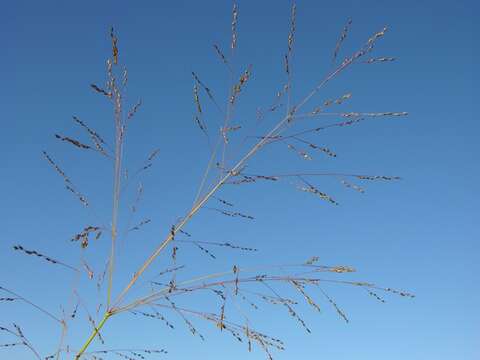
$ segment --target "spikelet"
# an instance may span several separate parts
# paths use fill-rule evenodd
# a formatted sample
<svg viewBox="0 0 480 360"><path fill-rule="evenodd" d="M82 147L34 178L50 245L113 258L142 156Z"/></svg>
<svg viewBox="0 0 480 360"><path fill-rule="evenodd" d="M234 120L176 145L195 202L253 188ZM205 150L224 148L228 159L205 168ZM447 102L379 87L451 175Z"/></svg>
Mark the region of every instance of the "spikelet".
<svg viewBox="0 0 480 360"><path fill-rule="evenodd" d="M211 257L212 259L216 259L216 256L209 251L209 250L204 247L203 247L196 242L193 242L193 244L194 244L203 252L207 255Z"/></svg>
<svg viewBox="0 0 480 360"><path fill-rule="evenodd" d="M319 257L317 256L313 256L304 263L306 265L312 265L317 262L319 261Z"/></svg>
<svg viewBox="0 0 480 360"><path fill-rule="evenodd" d="M234 104L239 93L240 93L244 86L250 78L251 77L252 65L249 65L242 75L240 77L238 83L234 86L232 90L232 94L230 98L230 102L232 105Z"/></svg>
<svg viewBox="0 0 480 360"><path fill-rule="evenodd" d="M31 255L36 256L52 264L56 264L70 269L74 271L78 271L77 269L60 261L40 253L34 250L29 250L20 245L15 245L14 247L13 245L13 250L22 252L27 255Z"/></svg>
<svg viewBox="0 0 480 360"><path fill-rule="evenodd" d="M171 301L169 297L165 297L165 298L171 305L173 309L174 310L179 314L184 321L188 327L192 335L197 335L203 340L205 340L204 336L198 332L191 322L184 316L182 312L178 309L173 301Z"/></svg>
<svg viewBox="0 0 480 360"><path fill-rule="evenodd" d="M219 57L225 65L228 65L228 62L226 57L221 50L217 44L214 44L213 46L215 50L215 51Z"/></svg>
<svg viewBox="0 0 480 360"><path fill-rule="evenodd" d="M171 329L173 330L174 328L174 326L161 314L157 311L153 314L141 311L130 311L131 313L135 315L139 315L150 318L158 319L162 320L165 324L167 326Z"/></svg>
<svg viewBox="0 0 480 360"><path fill-rule="evenodd" d="M350 93L348 93L341 96L341 97L335 100L335 103L338 105L342 104L345 101L351 98L352 94Z"/></svg>
<svg viewBox="0 0 480 360"><path fill-rule="evenodd" d="M186 266L184 265L180 265L182 266L177 266L172 268L168 268L165 270L164 270L156 275L158 277L168 273L174 272L178 270L182 269Z"/></svg>
<svg viewBox="0 0 480 360"><path fill-rule="evenodd" d="M227 206L231 207L235 206L233 204L222 199L215 196L211 196L221 203Z"/></svg>
<svg viewBox="0 0 480 360"><path fill-rule="evenodd" d="M160 149L154 149L149 155L147 158L147 162L150 162L156 158L160 151Z"/></svg>
<svg viewBox="0 0 480 360"><path fill-rule="evenodd" d="M294 39L296 28L296 5L294 2L292 5L291 11L290 30L288 37L288 56L290 59L293 48L294 40Z"/></svg>
<svg viewBox="0 0 480 360"><path fill-rule="evenodd" d="M58 135L60 134L55 134L55 137L60 140L66 142L67 142L79 148L84 149L91 149L91 147L76 140L69 137Z"/></svg>
<svg viewBox="0 0 480 360"><path fill-rule="evenodd" d="M307 326L304 320L294 311L293 307L286 303L283 303L283 305L287 308L290 315L291 316L299 322L305 330L309 333L311 333L311 331Z"/></svg>
<svg viewBox="0 0 480 360"><path fill-rule="evenodd" d="M118 49L117 44L118 40L114 33L114 29L112 26L110 30L110 35L112 43L112 51L113 61L116 66L118 63Z"/></svg>
<svg viewBox="0 0 480 360"><path fill-rule="evenodd" d="M194 72L192 72L192 75L196 84L200 85L202 88L207 94L210 99L214 104L218 106L214 97L211 89L204 84L199 78L197 74Z"/></svg>
<svg viewBox="0 0 480 360"><path fill-rule="evenodd" d="M141 221L141 222L129 229L129 231L140 230L141 227L151 222L151 219L145 219Z"/></svg>
<svg viewBox="0 0 480 360"><path fill-rule="evenodd" d="M382 180L389 181L400 180L401 178L397 176L382 176L374 175L376 176L364 175L358 175L355 177L361 180L370 180L368 181Z"/></svg>
<svg viewBox="0 0 480 360"><path fill-rule="evenodd" d="M305 192L309 192L314 194L318 196L323 200L325 200L335 205L340 205L334 199L325 193L324 193L320 191L314 187L310 185L306 186L308 187L299 187L298 189Z"/></svg>
<svg viewBox="0 0 480 360"><path fill-rule="evenodd" d="M244 214L239 212L232 212L220 209L214 208L206 208L208 209L216 211L226 216L233 217L240 217L245 218L250 220L254 220L254 217L249 215Z"/></svg>
<svg viewBox="0 0 480 360"><path fill-rule="evenodd" d="M237 44L237 32L238 12L238 7L236 3L233 4L232 15L232 19L231 28L232 34L231 45L231 49L234 50L236 48Z"/></svg>
<svg viewBox="0 0 480 360"><path fill-rule="evenodd" d="M197 83L195 83L193 89L194 100L197 110L198 113L201 114L202 114L202 109L199 98L198 91L198 87Z"/></svg>
<svg viewBox="0 0 480 360"><path fill-rule="evenodd" d="M338 306L334 300L329 297L323 289L320 289L322 293L330 303L335 309L336 310L338 315L347 323L349 323L349 320L346 315Z"/></svg>
<svg viewBox="0 0 480 360"><path fill-rule="evenodd" d="M106 144L105 143L101 136L96 132L91 129L81 120L77 117L73 115L73 120L87 131L98 152L99 152L103 155L108 157L108 155L105 150L102 144Z"/></svg>
<svg viewBox="0 0 480 360"><path fill-rule="evenodd" d="M321 310L318 304L315 303L311 297L307 294L302 286L298 281L292 280L290 282L302 295L310 306L311 306L320 313Z"/></svg>
<svg viewBox="0 0 480 360"><path fill-rule="evenodd" d="M396 58L392 57L380 57L376 58L371 58L365 61L364 62L369 64L379 62L391 62L396 60Z"/></svg>
<svg viewBox="0 0 480 360"><path fill-rule="evenodd" d="M142 100L140 99L132 108L128 113L127 115L127 119L130 119L135 115L139 108L142 104Z"/></svg>
<svg viewBox="0 0 480 360"><path fill-rule="evenodd" d="M287 147L291 150L297 153L302 159L307 160L312 160L312 158L309 154L302 150L299 150L291 144L287 144Z"/></svg>
<svg viewBox="0 0 480 360"><path fill-rule="evenodd" d="M112 93L110 92L108 92L103 89L99 87L95 84L90 84L90 87L98 93L102 94L107 97L110 98L112 98Z"/></svg>
<svg viewBox="0 0 480 360"><path fill-rule="evenodd" d="M350 183L345 180L342 179L341 182L345 187L354 189L356 191L361 193L365 193L365 190L362 188L354 184Z"/></svg>
<svg viewBox="0 0 480 360"><path fill-rule="evenodd" d="M102 234L101 228L97 226L86 226L82 231L76 234L72 237L71 241L74 242L80 241L81 243L82 248L84 248L88 247L89 243L90 234L95 234L94 240L98 240Z"/></svg>
<svg viewBox="0 0 480 360"><path fill-rule="evenodd" d="M332 60L332 63L335 63L337 57L341 47L348 34L350 27L352 23L352 19L348 19L346 24L343 29L340 35L340 37L336 44Z"/></svg>

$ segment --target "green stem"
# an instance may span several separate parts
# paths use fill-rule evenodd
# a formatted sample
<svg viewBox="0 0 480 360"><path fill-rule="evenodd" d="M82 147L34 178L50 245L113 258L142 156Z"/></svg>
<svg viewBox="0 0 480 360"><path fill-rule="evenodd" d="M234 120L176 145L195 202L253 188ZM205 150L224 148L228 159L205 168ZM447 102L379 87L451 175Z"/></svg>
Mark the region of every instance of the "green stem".
<svg viewBox="0 0 480 360"><path fill-rule="evenodd" d="M100 323L94 329L92 333L79 351L75 357L75 360L78 360L84 353L90 344L92 342L106 322L110 317L113 314L110 312L106 312Z"/></svg>

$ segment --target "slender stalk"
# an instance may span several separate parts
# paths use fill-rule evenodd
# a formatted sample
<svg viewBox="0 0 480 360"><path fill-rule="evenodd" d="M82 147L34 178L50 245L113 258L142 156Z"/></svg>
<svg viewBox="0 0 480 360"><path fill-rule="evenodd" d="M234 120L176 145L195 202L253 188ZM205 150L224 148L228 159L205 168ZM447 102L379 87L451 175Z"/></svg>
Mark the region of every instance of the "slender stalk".
<svg viewBox="0 0 480 360"><path fill-rule="evenodd" d="M96 326L91 334L85 343L79 351L75 357L75 360L76 360L80 359L82 355L83 355L90 344L94 339L102 328L106 322L112 315L112 313L108 312L106 312L100 323Z"/></svg>
<svg viewBox="0 0 480 360"><path fill-rule="evenodd" d="M120 192L121 188L121 166L122 156L123 128L121 118L121 95L116 87L114 87L115 98L114 102L115 124L115 153L114 176L113 196L112 215L111 240L111 252L109 260L108 282L107 295L107 308L109 307L111 299L115 256L115 250L118 231L117 227Z"/></svg>

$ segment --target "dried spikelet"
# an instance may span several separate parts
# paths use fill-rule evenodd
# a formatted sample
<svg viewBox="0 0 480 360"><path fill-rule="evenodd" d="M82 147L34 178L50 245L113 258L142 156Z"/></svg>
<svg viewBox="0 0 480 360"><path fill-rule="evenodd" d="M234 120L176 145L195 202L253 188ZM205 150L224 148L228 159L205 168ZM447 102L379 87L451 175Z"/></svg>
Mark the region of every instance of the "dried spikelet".
<svg viewBox="0 0 480 360"><path fill-rule="evenodd" d="M36 256L50 263L60 265L64 267L68 268L74 271L78 271L77 269L60 261L40 253L34 250L29 250L20 245L15 245L14 247L13 245L13 250L22 252L26 254L27 255L31 255Z"/></svg>
<svg viewBox="0 0 480 360"><path fill-rule="evenodd" d="M382 176L374 175L376 176L362 175L358 175L355 177L361 180L370 180L368 181L382 180L389 181L400 180L401 178L397 176Z"/></svg>
<svg viewBox="0 0 480 360"><path fill-rule="evenodd" d="M332 60L332 63L335 63L337 57L341 47L348 34L350 27L352 23L352 19L348 19L346 24L343 29L340 35L340 37L336 44Z"/></svg>
<svg viewBox="0 0 480 360"><path fill-rule="evenodd" d="M54 136L58 139L62 141L67 142L79 148L84 149L91 149L91 147L76 140L69 137L58 135L60 134L55 134Z"/></svg>
<svg viewBox="0 0 480 360"><path fill-rule="evenodd" d="M73 120L86 130L92 137L96 139L99 143L104 144L105 144L105 142L101 136L90 128L81 120L78 117L74 116L73 116Z"/></svg>
<svg viewBox="0 0 480 360"><path fill-rule="evenodd" d="M287 144L287 147L291 150L295 152L305 160L312 160L312 158L309 154L302 150L298 150L297 148L290 144Z"/></svg>
<svg viewBox="0 0 480 360"><path fill-rule="evenodd" d="M187 236L187 237L191 237L192 235L189 233L181 229L179 229L179 232Z"/></svg>
<svg viewBox="0 0 480 360"><path fill-rule="evenodd" d="M279 177L275 176L256 175L255 177L254 175L254 179L268 180L271 181L278 181L279 179Z"/></svg>
<svg viewBox="0 0 480 360"><path fill-rule="evenodd" d="M239 277L240 269L235 265L234 265L232 270L233 272L236 276L234 284L235 285L235 289L234 294L237 295L238 295L239 288L238 287L239 281Z"/></svg>
<svg viewBox="0 0 480 360"><path fill-rule="evenodd" d="M340 317L344 319L347 324L349 321L345 314L338 306L334 300L329 297L323 289L320 289L322 293L330 303L335 309L339 315Z"/></svg>
<svg viewBox="0 0 480 360"><path fill-rule="evenodd" d="M110 92L108 92L103 89L99 87L95 84L90 84L90 87L96 91L96 92L104 95L109 98L112 98L112 93Z"/></svg>
<svg viewBox="0 0 480 360"><path fill-rule="evenodd" d="M66 184L66 189L73 193L86 208L87 206L88 208L89 204L85 196L83 195L70 185L68 184Z"/></svg>
<svg viewBox="0 0 480 360"><path fill-rule="evenodd" d="M105 143L101 136L96 132L91 129L82 121L77 117L73 115L73 120L87 131L98 152L99 152L103 155L108 157L107 153L102 145L102 144L106 144Z"/></svg>
<svg viewBox="0 0 480 360"><path fill-rule="evenodd" d="M352 184L342 179L341 182L343 185L349 188L351 188L358 192L363 193L365 193L365 190L362 188L354 184Z"/></svg>
<svg viewBox="0 0 480 360"><path fill-rule="evenodd" d="M232 50L236 48L237 44L237 32L238 12L238 7L236 3L234 3L232 11L232 20L231 27L232 35L231 44L231 48Z"/></svg>
<svg viewBox="0 0 480 360"><path fill-rule="evenodd" d="M371 296L377 300L382 303L383 303L387 302L377 294L374 292L366 288L364 288L367 293Z"/></svg>
<svg viewBox="0 0 480 360"><path fill-rule="evenodd" d="M204 122L203 122L199 116L194 116L195 123L196 123L200 130L206 134L206 126Z"/></svg>
<svg viewBox="0 0 480 360"><path fill-rule="evenodd" d="M236 131L240 129L241 129L241 125L235 125L237 126L232 126L224 128L224 130L225 132Z"/></svg>
<svg viewBox="0 0 480 360"><path fill-rule="evenodd" d="M78 310L79 304L77 303L73 311L72 310L72 314L70 316L72 319L75 318Z"/></svg>
<svg viewBox="0 0 480 360"><path fill-rule="evenodd" d="M233 105L235 102L238 95L241 91L243 87L251 77L251 73L252 65L249 65L242 75L240 77L238 83L234 86L232 90L232 94L230 98L230 103Z"/></svg>
<svg viewBox="0 0 480 360"><path fill-rule="evenodd" d="M348 112L346 113L340 113L340 116L345 117L355 117L364 116L373 117L392 116L398 117L401 116L407 116L409 112L385 112L365 113L352 112Z"/></svg>
<svg viewBox="0 0 480 360"><path fill-rule="evenodd" d="M293 307L286 303L283 303L283 305L287 308L290 315L291 316L297 320L308 333L311 333L311 331L307 326L304 320L294 311Z"/></svg>
<svg viewBox="0 0 480 360"><path fill-rule="evenodd" d="M153 314L145 312L139 311L130 311L132 314L137 315L142 315L142 316L151 318L158 319L162 320L169 328L173 330L174 328L174 326L161 314L157 311Z"/></svg>
<svg viewBox="0 0 480 360"><path fill-rule="evenodd" d="M234 245L230 243L226 242L227 243L217 243L218 246L222 246L245 251L248 251L255 252L259 250L255 248L245 247Z"/></svg>
<svg viewBox="0 0 480 360"><path fill-rule="evenodd" d="M299 187L298 189L305 192L309 192L314 194L318 196L322 199L327 201L335 205L339 205L335 200L328 195L320 191L301 177L299 177L300 179L307 187Z"/></svg>
<svg viewBox="0 0 480 360"><path fill-rule="evenodd" d="M309 305L310 305L314 308L319 312L321 311L321 310L318 304L316 304L313 300L305 291L303 287L298 281L292 280L290 282L303 296Z"/></svg>
<svg viewBox="0 0 480 360"><path fill-rule="evenodd" d="M200 85L202 88L207 94L210 99L214 104L218 106L212 92L210 88L205 85L199 78L197 74L194 72L192 72L192 75L196 84Z"/></svg>
<svg viewBox="0 0 480 360"><path fill-rule="evenodd" d="M235 184L233 185L247 183L252 183L256 181L256 179L255 178L250 176L242 175L242 178L238 180L230 181L229 184Z"/></svg>
<svg viewBox="0 0 480 360"><path fill-rule="evenodd" d="M244 301L254 309L257 310L260 308L254 303L250 300L238 290L239 294L239 295L243 301Z"/></svg>
<svg viewBox="0 0 480 360"><path fill-rule="evenodd" d="M351 93L348 93L341 96L341 97L335 100L335 103L339 105L340 104L341 104L346 100L350 99L352 95Z"/></svg>
<svg viewBox="0 0 480 360"><path fill-rule="evenodd" d="M216 259L216 256L213 254L207 249L203 247L196 242L193 242L193 244L194 244L203 252L209 256L213 259Z"/></svg>
<svg viewBox="0 0 480 360"><path fill-rule="evenodd" d="M296 30L296 5L294 2L292 5L291 12L291 16L290 31L288 37L288 57L290 57L293 48L295 32Z"/></svg>
<svg viewBox="0 0 480 360"><path fill-rule="evenodd" d="M338 205L338 202L337 202L332 198L328 195L322 192L315 188L311 187L303 187L299 188L301 191L310 192L317 195L322 199L327 201L335 205Z"/></svg>
<svg viewBox="0 0 480 360"><path fill-rule="evenodd" d="M287 75L290 75L290 72L289 59L288 55L284 55L284 68ZM286 86L289 87L289 85Z"/></svg>
<svg viewBox="0 0 480 360"><path fill-rule="evenodd" d="M225 65L228 65L228 62L226 57L220 49L218 45L216 44L213 45L215 51L219 57Z"/></svg>
<svg viewBox="0 0 480 360"><path fill-rule="evenodd" d="M341 273L347 273L356 272L356 270L354 268L346 266L333 266L335 267L330 267L329 270L330 272Z"/></svg>
<svg viewBox="0 0 480 360"><path fill-rule="evenodd" d="M128 113L127 115L127 119L130 119L135 115L139 108L142 104L142 100L140 99L133 107Z"/></svg>
<svg viewBox="0 0 480 360"><path fill-rule="evenodd" d="M46 159L54 168L59 175L63 178L66 183L71 183L71 182L64 172L61 169L53 160L47 153L46 151L42 151L43 154Z"/></svg>
<svg viewBox="0 0 480 360"><path fill-rule="evenodd" d="M19 298L5 297L0 297L0 302L12 302L18 299Z"/></svg>
<svg viewBox="0 0 480 360"><path fill-rule="evenodd" d="M222 199L215 196L211 196L221 203L227 206L231 207L235 206L233 204Z"/></svg>
<svg viewBox="0 0 480 360"><path fill-rule="evenodd" d="M178 270L182 269L186 266L184 265L180 265L182 266L178 266L171 268L169 268L161 272L156 275L158 277L168 273L174 272Z"/></svg>
<svg viewBox="0 0 480 360"><path fill-rule="evenodd" d="M179 247L175 246L173 247L172 248L172 252L171 257L174 262L176 261L177 254L178 248Z"/></svg>
<svg viewBox="0 0 480 360"><path fill-rule="evenodd" d="M81 245L83 249L84 248L88 247L90 234L95 234L94 240L98 240L102 234L101 228L96 226L86 226L82 231L74 235L71 240L72 241L74 242L81 241Z"/></svg>
<svg viewBox="0 0 480 360"><path fill-rule="evenodd" d="M195 83L193 89L194 100L197 110L198 113L201 114L202 114L202 109L199 98L198 91L198 87L197 83Z"/></svg>
<svg viewBox="0 0 480 360"><path fill-rule="evenodd" d="M389 288L379 288L379 289L399 295L403 297L407 297L414 298L415 296L415 295L404 291L400 291L395 289Z"/></svg>
<svg viewBox="0 0 480 360"><path fill-rule="evenodd" d="M371 58L363 62L370 64L370 63L381 62L391 62L396 60L396 58L392 57L380 57L376 58Z"/></svg>
<svg viewBox="0 0 480 360"><path fill-rule="evenodd" d="M93 271L85 261L82 261L83 266L87 273L89 279L92 280L94 276L94 272Z"/></svg>
<svg viewBox="0 0 480 360"><path fill-rule="evenodd" d="M147 159L147 162L149 162L153 160L154 160L155 157L159 154L160 150L161 149L157 149L153 150L150 154Z"/></svg>
<svg viewBox="0 0 480 360"><path fill-rule="evenodd" d="M226 296L225 299L221 307L220 314L220 318L218 323L216 324L217 326L221 331L226 328L225 323L224 325L225 314Z"/></svg>
<svg viewBox="0 0 480 360"><path fill-rule="evenodd" d="M310 148L318 150L322 152L331 157L337 157L337 155L327 147L322 147L309 142L297 137L298 136L291 136L291 138L308 145Z"/></svg>
<svg viewBox="0 0 480 360"><path fill-rule="evenodd" d="M126 67L123 67L122 78L122 85L125 87L127 85L128 81L128 71Z"/></svg>
<svg viewBox="0 0 480 360"><path fill-rule="evenodd" d="M142 220L141 222L129 229L129 231L140 230L141 227L151 222L151 219L144 219L146 220Z"/></svg>
<svg viewBox="0 0 480 360"><path fill-rule="evenodd" d="M114 29L112 26L110 30L110 35L112 43L112 51L113 61L116 66L118 63L118 49L117 44L118 40L114 33Z"/></svg>
<svg viewBox="0 0 480 360"><path fill-rule="evenodd" d="M169 297L165 297L166 300L170 303L172 307L181 317L187 325L190 331L193 335L197 335L203 340L205 340L204 336L198 332L191 322L184 316L182 312L178 309L173 301L171 301Z"/></svg>
<svg viewBox="0 0 480 360"><path fill-rule="evenodd" d="M317 256L313 256L304 263L306 265L312 265L317 262L319 261L319 257Z"/></svg>
<svg viewBox="0 0 480 360"><path fill-rule="evenodd" d="M370 38L368 40L366 46L366 52L371 51L373 48L376 41L380 38L384 36L388 28L385 26L382 30L376 33Z"/></svg>
<svg viewBox="0 0 480 360"><path fill-rule="evenodd" d="M239 212L232 212L220 209L214 208L206 208L208 209L216 211L224 215L231 217L240 217L245 218L250 220L254 220L254 217L249 215L244 214Z"/></svg>

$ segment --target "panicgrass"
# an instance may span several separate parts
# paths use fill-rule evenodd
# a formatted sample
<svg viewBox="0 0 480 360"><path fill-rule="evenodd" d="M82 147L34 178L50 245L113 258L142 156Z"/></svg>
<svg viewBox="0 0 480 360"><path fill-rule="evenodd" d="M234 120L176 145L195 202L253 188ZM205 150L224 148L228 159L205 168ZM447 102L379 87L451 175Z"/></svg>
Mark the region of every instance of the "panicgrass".
<svg viewBox="0 0 480 360"><path fill-rule="evenodd" d="M205 340L192 318L203 320L242 343L250 352L255 344L272 360L274 350L284 350L284 344L280 339L256 330L249 312L268 306L282 309L308 333L312 331L297 309L303 303L320 313L324 307L315 294L332 307L339 317L348 323L348 315L326 291L324 285L333 284L362 289L377 301L386 302L379 293L413 297L410 293L361 281L348 281L340 279L343 274L355 272L353 268L343 265L321 265L316 255L301 263L266 265L250 268L235 264L229 270L201 275L194 262L180 263L179 253L187 246L192 246L212 261L217 260L225 250L255 253L259 249L247 245L205 240L186 230L186 226L195 215L203 210L241 220L255 220L254 216L236 210L235 204L220 194L225 187L264 182L268 185L283 181L291 182L298 190L314 195L330 204L339 205L333 195L326 194L316 182L325 177L333 177L343 186L363 194L365 189L354 182L400 180L396 176L327 172L267 173L252 173L247 171L249 161L264 148L279 144L302 159L311 161L318 155L336 158L337 154L327 146L320 145L308 138L330 128L355 125L368 120L406 116L407 112L357 112L336 110L353 96L350 92L325 100L311 110L304 109L327 84L355 64L394 61L393 57L365 57L373 51L377 41L386 34L386 27L375 33L356 51L336 63L353 21L347 20L332 54L332 67L314 88L297 102L293 101L293 60L297 23L297 6L292 4L284 63L286 78L269 107L257 109L256 129L269 116L280 116L269 130L257 135L246 135L241 144L253 139L254 143L238 157L230 149L244 131L243 124L234 123L235 108L241 97L254 83L252 65L246 65L238 75L233 60L238 47L239 8L235 3L232 10L230 54L225 54L217 44L213 45L216 55L226 67L230 77L230 86L223 105L214 95L214 91L193 71L194 123L207 139L210 155L192 207L167 230L164 239L148 254L121 291L114 293L118 240L133 231L141 231L152 219L147 218L120 226L119 211L126 201L124 193L141 174L151 167L160 150L154 149L133 174L129 174L123 163L126 134L143 103L141 99L124 111L126 104L125 92L128 82L128 70L121 66L119 42L114 29L110 29L111 55L107 62L107 85L103 88L91 83L92 90L111 102L113 113L114 133L110 140L113 146L76 116L72 118L89 136L91 144L55 133L57 139L80 150L91 150L107 158L113 169L112 210L110 226L88 225L70 239L80 245L80 259L78 268L36 251L15 244L14 251L40 258L45 262L63 267L86 276L88 280L96 279L96 286L100 299L96 305L96 315L90 310L76 285L71 289L75 299L69 311L63 310L64 317L55 315L12 291L1 286L0 305L20 301L47 315L62 327L58 349L45 359L75 358L96 359L108 356L130 360L144 359L150 355L167 354L165 349L129 348L90 350L92 342L106 343L102 330L111 317L128 314L150 320L160 320L168 329L175 329L174 321L164 314L174 315L195 336ZM110 233L110 249L105 262L91 264L84 257L85 248L94 246L104 233ZM17 324L10 327L0 327L0 331L14 338L14 342L4 343L1 348L24 346L37 358L42 358ZM85 207L91 204L48 153L44 151L43 156L64 181L66 187ZM73 320L86 322L92 331L79 345L77 338L64 347ZM148 279L145 272L168 249L170 266ZM195 308L195 301L184 302L202 294L212 296L217 308L214 312ZM305 120L329 116L338 119L322 126L297 128ZM143 195L143 186L138 184L133 204L129 206L131 218L135 215ZM205 117L207 105L201 100L205 94L221 118ZM141 292L147 284L151 291L128 297L135 285ZM189 278L183 276L186 269L192 269L197 275ZM285 108L285 115L279 115L280 108Z"/></svg>

